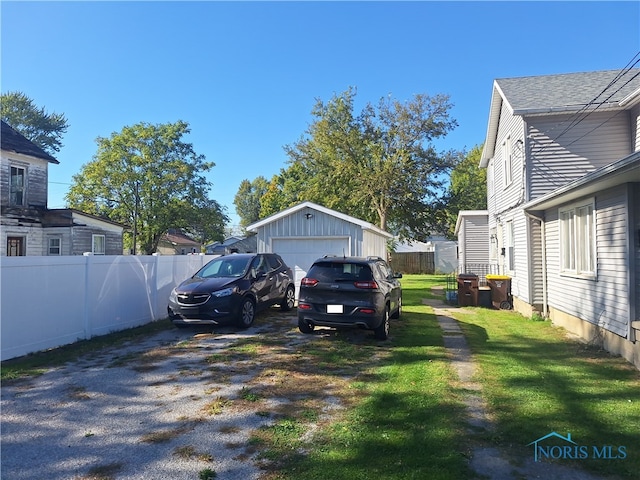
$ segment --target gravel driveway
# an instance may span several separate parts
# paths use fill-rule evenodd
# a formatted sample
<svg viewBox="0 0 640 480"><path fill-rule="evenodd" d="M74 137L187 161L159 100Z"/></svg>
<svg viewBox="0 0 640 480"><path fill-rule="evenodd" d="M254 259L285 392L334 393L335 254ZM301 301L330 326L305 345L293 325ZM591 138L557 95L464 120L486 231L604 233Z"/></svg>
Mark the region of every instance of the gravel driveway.
<svg viewBox="0 0 640 480"><path fill-rule="evenodd" d="M248 441L251 431L273 422L279 412L287 409L291 399L277 396L278 390L272 385L272 395L246 395L250 391L264 392L277 376L274 365L265 365L263 356L256 358L248 347L243 350L238 345L251 345L251 339L277 338L271 357L274 361L291 362L278 357L293 354L315 337L299 334L295 315L271 310L259 315L253 327L247 330L219 327L213 334L204 330L199 333L191 328L166 330L137 342L99 351L37 377L3 384L1 399L2 419L1 474L2 480L174 479L199 479L207 469L216 472L216 479L255 479L260 476L259 457ZM324 413L339 407L328 391L321 393Z"/></svg>

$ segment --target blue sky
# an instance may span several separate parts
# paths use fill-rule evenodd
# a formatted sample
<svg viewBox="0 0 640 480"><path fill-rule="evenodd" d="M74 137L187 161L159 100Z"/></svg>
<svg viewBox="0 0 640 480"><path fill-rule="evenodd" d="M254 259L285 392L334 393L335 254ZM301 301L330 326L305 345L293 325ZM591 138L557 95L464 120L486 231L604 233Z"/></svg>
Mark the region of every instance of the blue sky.
<svg viewBox="0 0 640 480"><path fill-rule="evenodd" d="M624 68L640 49L640 2L486 2L152 2L1 2L1 91L21 91L50 112L65 113L69 124L63 148L56 156L60 163L49 168L49 208L61 208L72 177L96 154L96 138L108 136L138 122L163 123L184 120L190 124L191 134L186 138L197 152L216 164L208 176L213 185L210 196L226 207L228 215L237 223L233 200L241 181L262 175L269 179L288 163L282 146L295 142L307 129L315 99L327 100L350 87L357 87L357 108L390 94L398 100L408 100L415 94L448 94L454 106L451 113L460 126L435 144L438 150L471 148L484 142L493 79L498 78Z"/></svg>

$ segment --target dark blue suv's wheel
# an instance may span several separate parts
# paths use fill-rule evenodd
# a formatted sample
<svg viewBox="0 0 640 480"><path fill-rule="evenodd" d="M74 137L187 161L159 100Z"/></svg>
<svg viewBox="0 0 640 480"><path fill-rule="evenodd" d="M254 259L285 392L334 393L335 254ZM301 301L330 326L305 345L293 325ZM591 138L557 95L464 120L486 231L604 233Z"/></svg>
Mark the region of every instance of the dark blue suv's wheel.
<svg viewBox="0 0 640 480"><path fill-rule="evenodd" d="M286 311L293 309L295 302L295 288L291 285L286 289L285 295L281 304L281 310Z"/></svg>
<svg viewBox="0 0 640 480"><path fill-rule="evenodd" d="M255 318L255 304L251 298L245 297L242 302L238 323L241 328L248 328L252 325Z"/></svg>
<svg viewBox="0 0 640 480"><path fill-rule="evenodd" d="M388 337L390 324L389 313L389 307L387 306L384 311L383 318L381 323L378 327L374 329L374 334L377 339L382 340L386 340Z"/></svg>
<svg viewBox="0 0 640 480"><path fill-rule="evenodd" d="M314 325L312 324L308 321L301 318L299 318L298 321L298 325L300 332L304 333L305 334L311 334L314 330Z"/></svg>

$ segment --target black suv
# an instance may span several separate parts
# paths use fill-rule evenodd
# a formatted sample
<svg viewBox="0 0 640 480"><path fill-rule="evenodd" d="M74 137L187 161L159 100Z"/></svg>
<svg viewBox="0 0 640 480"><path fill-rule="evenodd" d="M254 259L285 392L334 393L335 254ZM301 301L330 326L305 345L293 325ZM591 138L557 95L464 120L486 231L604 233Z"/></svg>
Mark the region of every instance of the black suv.
<svg viewBox="0 0 640 480"><path fill-rule="evenodd" d="M401 285L398 279L403 275L394 273L386 261L378 257L334 257L326 256L315 261L301 282L298 303L298 326L302 333L311 333L315 326L326 326L339 328L356 327L373 330L377 339L385 340L388 336L389 328L389 317L397 318L401 315L402 295Z"/></svg>
<svg viewBox="0 0 640 480"><path fill-rule="evenodd" d="M236 322L242 329L252 325L257 310L276 304L280 305L283 310L291 310L295 305L295 289L292 271L277 254L232 254L214 259L204 266L190 278L184 281L170 293L168 312L169 317L176 326L183 326L193 324L219 324Z"/></svg>

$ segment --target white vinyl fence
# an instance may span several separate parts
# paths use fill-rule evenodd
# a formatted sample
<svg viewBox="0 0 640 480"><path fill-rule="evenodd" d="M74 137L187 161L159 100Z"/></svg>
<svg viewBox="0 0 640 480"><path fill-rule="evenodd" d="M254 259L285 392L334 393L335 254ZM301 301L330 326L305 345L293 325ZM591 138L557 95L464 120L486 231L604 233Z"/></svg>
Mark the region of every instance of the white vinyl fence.
<svg viewBox="0 0 640 480"><path fill-rule="evenodd" d="M165 318L169 294L173 287L196 272L201 266L216 256L188 255L184 256L120 256L2 257L0 265L0 286L1 360L4 360L137 326Z"/></svg>

